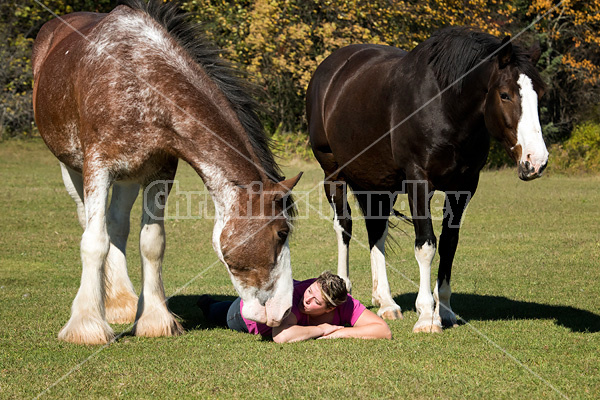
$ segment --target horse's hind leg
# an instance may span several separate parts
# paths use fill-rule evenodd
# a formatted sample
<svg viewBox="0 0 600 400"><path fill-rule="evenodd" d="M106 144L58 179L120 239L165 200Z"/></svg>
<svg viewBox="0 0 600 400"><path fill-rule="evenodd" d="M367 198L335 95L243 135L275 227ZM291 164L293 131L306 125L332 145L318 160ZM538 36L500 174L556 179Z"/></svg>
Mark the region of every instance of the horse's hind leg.
<svg viewBox="0 0 600 400"><path fill-rule="evenodd" d="M82 236L81 245L82 270L81 284L71 308L71 316L68 322L61 330L58 335L59 339L74 343L89 344L105 344L113 339L113 331L105 320L104 298L104 284L103 267L109 248L109 238L106 225L106 207L108 191L110 181L108 172L101 170L95 170L91 165L86 168L90 176L84 180L83 191L85 199L85 230ZM67 169L66 176L72 176ZM69 190L68 183L65 183Z"/></svg>
<svg viewBox="0 0 600 400"><path fill-rule="evenodd" d="M126 259L126 246L130 228L130 212L139 192L139 185L134 183L114 183L111 200L108 212L107 225L110 242L110 249L106 259L105 268L105 286L106 290L105 301L106 317L109 323L125 324L134 322L136 314L138 299L128 275Z"/></svg>
<svg viewBox="0 0 600 400"><path fill-rule="evenodd" d="M183 333L183 329L174 317L167 307L161 272L165 246L164 209L169 191L172 185L161 181L156 181L144 188L144 200L140 238L140 247L143 275L142 289L139 297L134 334L138 336L145 336L152 337L177 335Z"/></svg>
<svg viewBox="0 0 600 400"><path fill-rule="evenodd" d="M388 233L389 217L395 198L388 195L379 195L373 194L357 193L357 199L364 214L369 242L373 286L372 293L372 302L374 306L380 307L377 314L384 319L393 320L403 318L400 306L396 304L391 295L387 274L385 252L385 243Z"/></svg>
<svg viewBox="0 0 600 400"><path fill-rule="evenodd" d="M446 193L443 226L439 242L439 247L440 263L438 272L438 276L433 295L436 303L435 313L441 317L443 327L453 327L458 325L456 316L451 307L450 303L451 291L450 282L452 265L459 239L459 235L460 225L463 213L474 191Z"/></svg>
<svg viewBox="0 0 600 400"><path fill-rule="evenodd" d="M347 186L345 182L341 181L324 181L325 193L330 204L334 211L334 230L337 236L338 248L338 267L337 274L345 280L348 291L350 292L352 287L349 277L349 248L352 232L352 225L351 212L347 200Z"/></svg>
<svg viewBox="0 0 600 400"><path fill-rule="evenodd" d="M81 174L71 169L61 162L60 164L63 181L67 191L74 201L76 203L78 220L82 228L85 230L86 225L85 210L83 198L83 178Z"/></svg>

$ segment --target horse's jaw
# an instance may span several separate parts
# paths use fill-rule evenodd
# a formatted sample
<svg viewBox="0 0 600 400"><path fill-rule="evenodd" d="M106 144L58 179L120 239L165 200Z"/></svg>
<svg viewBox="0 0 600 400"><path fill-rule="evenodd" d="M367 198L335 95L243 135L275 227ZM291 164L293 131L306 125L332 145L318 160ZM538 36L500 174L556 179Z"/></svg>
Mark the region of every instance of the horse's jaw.
<svg viewBox="0 0 600 400"><path fill-rule="evenodd" d="M269 281L264 283L261 287L270 289L268 290L250 288L247 290L241 286L238 291L244 302L242 313L243 317L272 327L279 326L282 320L286 318L290 311L292 306L293 284L289 245L287 240L279 254L276 265L271 272ZM233 284L238 288L240 286Z"/></svg>

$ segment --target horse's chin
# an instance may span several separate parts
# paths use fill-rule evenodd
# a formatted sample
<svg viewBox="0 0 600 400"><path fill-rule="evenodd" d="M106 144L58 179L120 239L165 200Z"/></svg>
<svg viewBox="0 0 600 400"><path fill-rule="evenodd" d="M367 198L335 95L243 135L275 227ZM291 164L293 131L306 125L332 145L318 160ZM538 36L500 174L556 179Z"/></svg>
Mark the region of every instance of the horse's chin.
<svg viewBox="0 0 600 400"><path fill-rule="evenodd" d="M518 175L521 180L526 181L530 181L535 179L541 177L545 169L547 164L545 164L538 168L536 168L528 162L520 162L518 168Z"/></svg>
<svg viewBox="0 0 600 400"><path fill-rule="evenodd" d="M283 319L287 318L292 308L279 305L280 304L274 305L272 299L269 299L263 307L258 300L254 300L244 301L242 312L244 318L260 323L265 324L270 327L276 327L280 325Z"/></svg>

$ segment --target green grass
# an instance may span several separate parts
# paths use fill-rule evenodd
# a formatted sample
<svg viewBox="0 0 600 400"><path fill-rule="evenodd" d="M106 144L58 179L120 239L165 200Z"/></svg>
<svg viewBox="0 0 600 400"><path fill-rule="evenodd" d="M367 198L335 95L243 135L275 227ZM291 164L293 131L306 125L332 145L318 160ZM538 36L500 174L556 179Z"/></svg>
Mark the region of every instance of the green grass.
<svg viewBox="0 0 600 400"><path fill-rule="evenodd" d="M85 397L111 398L475 398L597 398L600 394L600 327L599 266L600 176L547 176L529 183L519 181L514 170L483 173L478 193L467 210L453 272L453 308L468 323L439 335L411 334L411 329L417 318L414 308L419 273L412 250L414 235L408 226L394 234L397 244L389 258L388 274L393 294L404 311L404 320L389 322L395 339L388 341L332 340L281 345L208 325L193 304L202 292L228 297L235 294L224 267L218 263L210 242L213 221L206 219L168 220L164 278L171 309L179 315L187 333L177 338L137 338L126 333L109 347L75 345L57 341L57 333L68 318L81 273L78 244L81 236L74 205L61 184L59 164L41 142L5 142L0 145L0 201L4 205L0 219L0 399ZM330 220L312 210L306 219L300 220L291 241L294 278L304 279L336 267L336 244ZM370 270L364 223L357 221L351 251L353 295L370 306ZM319 185L323 175L315 162L291 162L284 168L288 176L305 170L297 192L319 188L308 196L312 205L331 215ZM137 223L133 223L128 255L130 273L137 291L140 286ZM177 172L181 190L201 191L201 182L186 164ZM114 326L116 332L128 332L129 326ZM132 218L139 220L139 203ZM174 195L170 207L182 197ZM434 225L439 235L440 221Z"/></svg>

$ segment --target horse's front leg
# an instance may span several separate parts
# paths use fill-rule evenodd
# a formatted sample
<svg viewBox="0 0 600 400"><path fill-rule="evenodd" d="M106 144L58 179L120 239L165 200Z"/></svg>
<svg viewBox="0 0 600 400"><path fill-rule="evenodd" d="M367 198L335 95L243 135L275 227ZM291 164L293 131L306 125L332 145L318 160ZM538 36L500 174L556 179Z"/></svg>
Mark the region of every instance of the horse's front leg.
<svg viewBox="0 0 600 400"><path fill-rule="evenodd" d="M81 219L85 218L85 228L81 242L82 275L80 287L73 302L69 321L59 332L58 338L70 342L84 344L104 344L112 340L115 334L105 319L104 296L104 264L109 248L109 237L106 224L106 205L110 181L108 172L94 169L94 165L85 165L84 169L88 174L83 181L83 190L85 201L85 216L81 215ZM68 179L64 182L69 190L68 184L72 182ZM67 178L70 174L63 174L63 178Z"/></svg>
<svg viewBox="0 0 600 400"><path fill-rule="evenodd" d="M415 231L415 256L419 266L420 274L420 281L419 290L416 301L416 308L419 319L413 328L413 332L442 332L442 322L439 314L436 314L434 308L434 300L431 290L431 266L436 250L436 238L434 234L430 213L430 200L433 193L429 191L429 185L427 181L421 180L409 182L407 191L409 199Z"/></svg>
<svg viewBox="0 0 600 400"><path fill-rule="evenodd" d="M165 247L164 210L169 192L172 184L161 181L156 181L144 188L144 199L140 237L140 251L142 263L142 289L139 297L137 313L133 331L135 335L148 337L180 335L184 330L167 307L162 277L162 263Z"/></svg>
<svg viewBox="0 0 600 400"><path fill-rule="evenodd" d="M462 192L450 192L446 194L444 209L444 216L442 232L440 236L439 250L440 262L437 281L434 291L434 297L436 304L436 312L441 318L444 327L452 327L457 326L457 321L456 316L451 307L450 303L451 291L450 282L452 265L459 239L459 233L462 215L475 191L476 183L471 190Z"/></svg>

